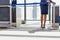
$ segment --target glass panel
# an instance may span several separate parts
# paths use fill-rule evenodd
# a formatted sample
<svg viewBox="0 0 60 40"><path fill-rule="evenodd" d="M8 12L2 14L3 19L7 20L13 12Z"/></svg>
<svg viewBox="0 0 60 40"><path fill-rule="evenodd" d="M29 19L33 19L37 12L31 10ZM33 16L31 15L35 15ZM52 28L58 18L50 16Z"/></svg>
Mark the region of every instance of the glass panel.
<svg viewBox="0 0 60 40"><path fill-rule="evenodd" d="M8 7L0 7L0 21L10 21L10 8Z"/></svg>
<svg viewBox="0 0 60 40"><path fill-rule="evenodd" d="M0 0L0 5L9 5L10 4L10 0Z"/></svg>

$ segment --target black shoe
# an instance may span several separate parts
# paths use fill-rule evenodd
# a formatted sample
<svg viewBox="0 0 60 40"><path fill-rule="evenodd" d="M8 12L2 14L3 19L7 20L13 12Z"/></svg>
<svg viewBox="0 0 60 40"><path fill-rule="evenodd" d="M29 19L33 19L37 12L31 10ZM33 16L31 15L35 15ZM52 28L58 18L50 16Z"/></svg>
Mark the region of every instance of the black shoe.
<svg viewBox="0 0 60 40"><path fill-rule="evenodd" d="M40 28L44 28L46 27L42 27Z"/></svg>
<svg viewBox="0 0 60 40"><path fill-rule="evenodd" d="M45 28L44 24L43 26L42 24L41 28Z"/></svg>

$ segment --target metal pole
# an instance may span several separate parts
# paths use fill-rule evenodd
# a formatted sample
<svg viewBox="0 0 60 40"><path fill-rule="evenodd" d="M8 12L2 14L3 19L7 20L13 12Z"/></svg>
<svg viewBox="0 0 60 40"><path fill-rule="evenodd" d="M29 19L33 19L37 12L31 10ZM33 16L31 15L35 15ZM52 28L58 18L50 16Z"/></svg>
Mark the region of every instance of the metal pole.
<svg viewBox="0 0 60 40"><path fill-rule="evenodd" d="M48 7L49 18L49 24L51 24L51 4L49 2Z"/></svg>
<svg viewBox="0 0 60 40"><path fill-rule="evenodd" d="M26 5L24 5L24 20L26 23ZM26 4L26 0L24 0L24 4Z"/></svg>
<svg viewBox="0 0 60 40"><path fill-rule="evenodd" d="M12 6L12 26L16 27L16 6ZM13 0L12 3L12 4L16 4L16 0Z"/></svg>

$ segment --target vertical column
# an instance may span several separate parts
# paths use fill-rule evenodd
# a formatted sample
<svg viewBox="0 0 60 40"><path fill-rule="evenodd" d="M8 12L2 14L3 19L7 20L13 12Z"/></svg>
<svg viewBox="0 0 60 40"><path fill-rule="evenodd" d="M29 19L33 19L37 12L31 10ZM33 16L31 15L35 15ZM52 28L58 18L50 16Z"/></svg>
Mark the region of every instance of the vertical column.
<svg viewBox="0 0 60 40"><path fill-rule="evenodd" d="M33 20L37 20L37 4L34 4L33 7L33 14L32 12L33 16Z"/></svg>
<svg viewBox="0 0 60 40"><path fill-rule="evenodd" d="M22 9L18 4L16 7L16 27L19 28L20 28L21 23L22 19L21 21L21 16L22 10L20 9Z"/></svg>
<svg viewBox="0 0 60 40"><path fill-rule="evenodd" d="M52 17L52 27L56 29L60 28L59 27L58 19L59 15L59 6L53 6Z"/></svg>
<svg viewBox="0 0 60 40"><path fill-rule="evenodd" d="M15 3L16 5L16 0L12 0L12 6L13 4L12 9L12 22L13 24L11 25L16 27L16 7Z"/></svg>
<svg viewBox="0 0 60 40"><path fill-rule="evenodd" d="M48 6L48 10L49 18L49 24L51 24L51 4L49 2Z"/></svg>
<svg viewBox="0 0 60 40"><path fill-rule="evenodd" d="M24 20L26 23L26 0L24 0L24 5L25 3L24 8Z"/></svg>
<svg viewBox="0 0 60 40"><path fill-rule="evenodd" d="M25 24L26 22L26 0L24 0L24 20L22 20L22 24Z"/></svg>
<svg viewBox="0 0 60 40"><path fill-rule="evenodd" d="M56 6L55 9L55 23L59 23L59 19L58 21L59 15L59 6Z"/></svg>
<svg viewBox="0 0 60 40"><path fill-rule="evenodd" d="M18 5L16 8L16 24L17 28L20 28L21 22L21 11L22 13L21 9L21 7L20 9Z"/></svg>

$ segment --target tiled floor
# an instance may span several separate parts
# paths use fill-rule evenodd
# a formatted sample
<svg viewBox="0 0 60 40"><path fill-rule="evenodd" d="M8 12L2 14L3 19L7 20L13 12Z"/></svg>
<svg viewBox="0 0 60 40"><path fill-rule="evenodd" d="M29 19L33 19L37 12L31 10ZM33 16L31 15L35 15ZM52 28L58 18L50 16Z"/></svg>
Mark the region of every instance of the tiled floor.
<svg viewBox="0 0 60 40"><path fill-rule="evenodd" d="M42 29L40 25L40 21L27 21L26 24L23 24L19 25L19 27L14 28L16 27L11 28L1 29L0 30L4 30L15 31L26 31L33 32L46 31L51 31L49 32L54 31L58 31L59 33L60 30L59 29L57 30L51 30L47 28L52 27L51 24L51 22L50 24L48 20L46 23L46 28L44 29Z"/></svg>
<svg viewBox="0 0 60 40"><path fill-rule="evenodd" d="M60 30L58 29L59 30L55 30L43 29L40 28L40 22L38 21L36 22L28 22L25 24L20 25L20 27L19 28L15 27L17 28L11 28L7 29L9 28L5 29L0 29L0 36L13 36L16 37L14 36L21 37L54 37L59 36L60 37L59 33L60 35ZM46 29L49 25L50 27L52 26L48 24L50 23L47 22L46 25ZM55 34L56 34L56 35L55 36Z"/></svg>

